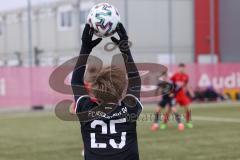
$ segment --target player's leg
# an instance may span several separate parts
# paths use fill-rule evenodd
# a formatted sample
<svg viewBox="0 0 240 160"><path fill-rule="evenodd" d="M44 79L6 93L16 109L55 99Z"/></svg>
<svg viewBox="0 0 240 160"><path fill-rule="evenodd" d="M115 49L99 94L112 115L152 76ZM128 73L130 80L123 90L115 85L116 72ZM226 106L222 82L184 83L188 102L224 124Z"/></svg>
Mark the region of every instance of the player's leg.
<svg viewBox="0 0 240 160"><path fill-rule="evenodd" d="M186 123L186 127L189 128L193 128L193 124L191 120L191 109L189 105L188 106L184 106L185 112L186 116L185 114Z"/></svg>
<svg viewBox="0 0 240 160"><path fill-rule="evenodd" d="M159 106L157 108L156 106L155 117L154 115L155 119L154 117L154 123L158 123L157 124L161 121L161 116L162 108L163 107Z"/></svg>
<svg viewBox="0 0 240 160"><path fill-rule="evenodd" d="M182 106L182 97L178 97L180 96L176 97L175 98L172 102L173 108L172 109L175 116L175 120L176 120L178 124L178 128L181 132L182 131L185 129L184 123L183 125L181 117L180 115L177 111L177 106Z"/></svg>
<svg viewBox="0 0 240 160"><path fill-rule="evenodd" d="M160 119L164 121L160 124L160 129L163 130L167 128L167 124L169 120L169 117L171 113L171 110L169 110L168 103L168 99L165 99L161 101L159 105L160 105L162 109L166 108L166 112L161 114L164 116L160 118L164 118L162 119Z"/></svg>
<svg viewBox="0 0 240 160"><path fill-rule="evenodd" d="M178 125L178 130L183 131L184 129L185 128L183 123L182 123L180 114L177 112L177 106L175 105L173 106L172 107L172 112L174 115L176 121Z"/></svg>
<svg viewBox="0 0 240 160"><path fill-rule="evenodd" d="M185 112L186 127L189 128L193 128L193 125L191 119L191 112L190 103L190 99L186 96L184 97L182 97L181 100L181 104L180 105L184 108Z"/></svg>
<svg viewBox="0 0 240 160"><path fill-rule="evenodd" d="M160 129L163 130L167 128L167 124L169 120L169 118L171 114L171 109L168 105L167 108L165 103L164 108L166 107L166 111L163 115L163 123L160 124Z"/></svg>
<svg viewBox="0 0 240 160"><path fill-rule="evenodd" d="M172 112L171 109L172 108L168 105L166 108L166 112L164 113L163 122L165 124L167 124L169 120L169 118Z"/></svg>
<svg viewBox="0 0 240 160"><path fill-rule="evenodd" d="M151 127L151 130L154 131L158 130L159 126L160 121L161 123L161 118L162 108L163 110L165 106L164 101L160 101L157 107L156 108L154 117L154 121Z"/></svg>
<svg viewBox="0 0 240 160"><path fill-rule="evenodd" d="M163 109L159 106L157 107L156 108L154 116L154 121L151 127L151 130L154 131L158 130L159 126L159 122L161 118L160 119L160 114L162 110Z"/></svg>

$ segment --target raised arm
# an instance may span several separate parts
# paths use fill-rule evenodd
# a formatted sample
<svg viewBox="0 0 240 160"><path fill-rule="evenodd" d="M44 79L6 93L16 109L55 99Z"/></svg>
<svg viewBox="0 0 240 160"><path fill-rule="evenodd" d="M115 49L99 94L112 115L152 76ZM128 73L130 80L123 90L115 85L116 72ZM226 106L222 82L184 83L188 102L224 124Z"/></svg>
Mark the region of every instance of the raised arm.
<svg viewBox="0 0 240 160"><path fill-rule="evenodd" d="M95 40L92 40L93 35L93 31L92 27L91 29L89 24L86 24L85 28L82 35L82 45L80 53L75 67L73 72L72 77L71 84L75 100L76 102L78 98L83 95L87 95L88 94L84 86L84 75L86 68L86 64L89 56L93 48L98 45L101 41L103 39L99 38Z"/></svg>
<svg viewBox="0 0 240 160"><path fill-rule="evenodd" d="M127 94L131 94L135 96L139 99L140 99L141 85L141 79L136 65L131 54L130 48L129 45L128 36L126 31L124 27L120 22L117 28L117 32L120 38L120 40L116 39L115 37L111 37L112 41L119 46L120 51L122 52L128 76L128 85Z"/></svg>

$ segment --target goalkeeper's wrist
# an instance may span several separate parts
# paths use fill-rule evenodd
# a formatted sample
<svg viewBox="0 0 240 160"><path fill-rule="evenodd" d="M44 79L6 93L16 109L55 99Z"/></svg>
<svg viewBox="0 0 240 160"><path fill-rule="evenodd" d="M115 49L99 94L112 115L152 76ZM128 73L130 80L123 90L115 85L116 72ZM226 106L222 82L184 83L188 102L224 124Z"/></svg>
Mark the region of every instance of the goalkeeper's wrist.
<svg viewBox="0 0 240 160"><path fill-rule="evenodd" d="M92 52L92 48L90 48L84 45L82 45L80 54L90 54Z"/></svg>
<svg viewBox="0 0 240 160"><path fill-rule="evenodd" d="M127 48L123 49L119 48L122 54L129 56L131 56L131 53L130 48Z"/></svg>
<svg viewBox="0 0 240 160"><path fill-rule="evenodd" d="M130 48L128 38L121 40L120 41L118 45L119 48L122 53L128 54L129 51L130 53Z"/></svg>

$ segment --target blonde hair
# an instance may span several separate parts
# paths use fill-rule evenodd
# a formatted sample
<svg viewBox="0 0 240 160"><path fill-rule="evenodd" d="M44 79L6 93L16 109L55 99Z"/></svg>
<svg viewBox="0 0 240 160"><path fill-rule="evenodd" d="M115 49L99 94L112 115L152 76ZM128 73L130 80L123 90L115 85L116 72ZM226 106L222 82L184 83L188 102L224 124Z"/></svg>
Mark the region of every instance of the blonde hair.
<svg viewBox="0 0 240 160"><path fill-rule="evenodd" d="M122 97L127 84L127 80L125 72L123 70L116 66L111 66L103 68L98 74L97 74L93 77L92 78L92 92L97 99L104 103L117 103Z"/></svg>

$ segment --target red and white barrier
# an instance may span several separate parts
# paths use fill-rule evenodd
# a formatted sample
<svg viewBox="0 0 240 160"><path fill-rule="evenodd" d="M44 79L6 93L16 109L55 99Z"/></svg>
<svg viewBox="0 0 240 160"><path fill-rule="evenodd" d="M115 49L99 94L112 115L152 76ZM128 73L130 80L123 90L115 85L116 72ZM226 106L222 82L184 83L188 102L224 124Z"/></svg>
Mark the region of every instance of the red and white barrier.
<svg viewBox="0 0 240 160"><path fill-rule="evenodd" d="M13 106L15 107L20 106L43 105L53 105L64 99L72 99L71 91L67 94L62 94L55 91L50 87L49 82L49 78L55 68L31 68L33 69L25 68L0 68L0 107L9 107ZM206 65L200 65L194 64L187 66L187 71L190 77L190 82L193 88L200 87L206 87L213 86L217 89L236 88L240 89L240 64L228 64ZM151 86L158 82L153 83L143 79L143 85L146 86L151 85ZM176 66L173 67L173 72L176 70ZM154 84L147 84L152 83Z"/></svg>

